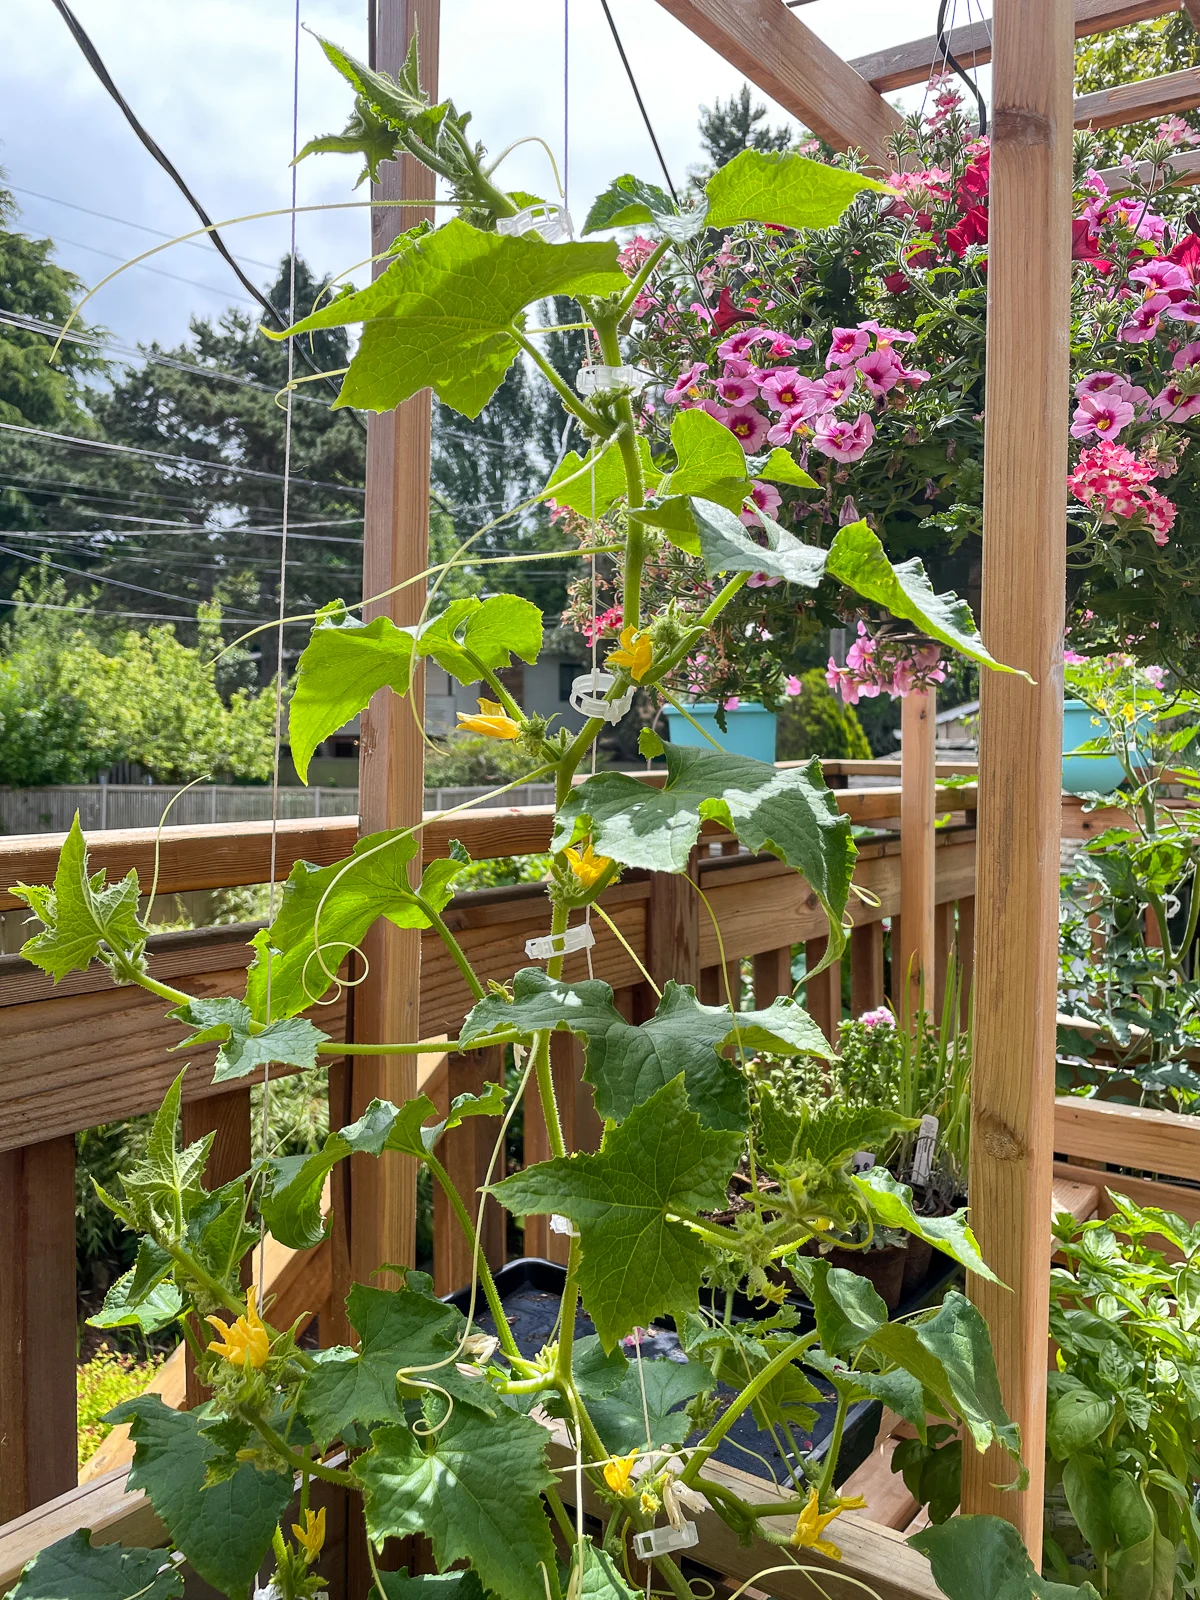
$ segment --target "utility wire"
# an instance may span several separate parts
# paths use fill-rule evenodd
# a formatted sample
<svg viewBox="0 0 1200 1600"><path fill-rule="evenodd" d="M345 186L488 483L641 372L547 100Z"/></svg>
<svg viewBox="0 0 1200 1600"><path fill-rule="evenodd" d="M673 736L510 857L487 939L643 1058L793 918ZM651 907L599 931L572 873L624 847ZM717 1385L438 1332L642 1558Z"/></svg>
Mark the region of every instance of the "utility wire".
<svg viewBox="0 0 1200 1600"><path fill-rule="evenodd" d="M39 609L98 617L102 619L113 618L192 623L199 621L196 616L182 616L177 614L137 613L126 611L97 610L94 606L69 606L29 600L23 597L13 598L0 597L0 605L33 609ZM253 618L245 617L237 620L267 620L259 617ZM184 600L185 605L195 602Z"/></svg>
<svg viewBox="0 0 1200 1600"><path fill-rule="evenodd" d="M621 39L607 0L601 0L602 7L642 118L671 196L678 208L679 196L676 190Z"/></svg>
<svg viewBox="0 0 1200 1600"><path fill-rule="evenodd" d="M217 286L190 279L163 269L153 268L142 262L132 262L133 268L188 286L195 287L220 296L227 300L231 297L228 290L224 290ZM123 262L128 259L125 255L110 251L86 242L74 240L56 234L51 242L78 248L82 248L98 255L114 261ZM234 294L232 298L251 305L246 296Z"/></svg>
<svg viewBox="0 0 1200 1600"><path fill-rule="evenodd" d="M65 0L52 0L52 4L61 16L92 70L115 102L138 139L171 179L194 211L215 247L245 289L282 329L289 325L282 314L247 276L217 231L210 216L193 193L177 169L139 120L113 80L90 38ZM295 347L313 372L321 370L302 342ZM366 426L356 412L348 412L363 433ZM325 379L328 386L337 394L337 386Z"/></svg>
<svg viewBox="0 0 1200 1600"><path fill-rule="evenodd" d="M45 556L17 550L0 543L0 552L40 566L46 566L91 583L104 583L116 587L184 604L196 603L187 597L156 590L106 577L100 574L82 572L77 568L68 566L49 560ZM239 616L249 621L253 615L240 608L226 607L231 612L236 611Z"/></svg>

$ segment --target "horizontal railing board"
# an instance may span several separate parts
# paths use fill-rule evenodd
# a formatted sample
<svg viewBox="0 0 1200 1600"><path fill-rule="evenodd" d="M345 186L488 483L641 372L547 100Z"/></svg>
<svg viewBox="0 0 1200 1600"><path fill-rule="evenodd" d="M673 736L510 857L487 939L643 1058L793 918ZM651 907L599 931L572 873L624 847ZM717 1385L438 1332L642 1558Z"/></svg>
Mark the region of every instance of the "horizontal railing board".
<svg viewBox="0 0 1200 1600"><path fill-rule="evenodd" d="M1200 1181L1200 1117L1072 1096L1056 1097L1054 1147L1059 1154L1077 1159L1101 1161L1169 1178Z"/></svg>
<svg viewBox="0 0 1200 1600"><path fill-rule="evenodd" d="M1200 68L1190 68L1109 88L1078 97L1074 106L1075 127L1101 130L1193 109L1200 104Z"/></svg>
<svg viewBox="0 0 1200 1600"><path fill-rule="evenodd" d="M270 872L272 829L270 823L208 825L164 831L159 842L158 891L164 894L265 882ZM422 836L424 859L445 856L452 839L459 838L475 860L544 852L549 848L555 808L547 807L478 809L427 821ZM334 818L283 822L276 828L276 869L282 878L299 859L325 866L349 854L358 838L356 818ZM36 835L0 839L0 911L23 905L7 891L16 882L39 884L51 882L65 835ZM146 890L154 875L156 830L144 830L108 830L87 835L92 870L104 867L112 880L135 868ZM900 787L834 790L839 809L859 825L876 825L899 816ZM938 813L974 809L978 799L974 789L937 791ZM715 824L705 824L705 832L716 835L724 831ZM637 775L653 782L661 774Z"/></svg>
<svg viewBox="0 0 1200 1600"><path fill-rule="evenodd" d="M852 59L849 64L879 92L884 93L924 82L941 57L936 36L930 36ZM1183 0L1075 0L1075 34L1078 38L1179 11ZM987 20L951 30L949 40L952 52L964 68L979 67L990 62L992 54L992 24Z"/></svg>

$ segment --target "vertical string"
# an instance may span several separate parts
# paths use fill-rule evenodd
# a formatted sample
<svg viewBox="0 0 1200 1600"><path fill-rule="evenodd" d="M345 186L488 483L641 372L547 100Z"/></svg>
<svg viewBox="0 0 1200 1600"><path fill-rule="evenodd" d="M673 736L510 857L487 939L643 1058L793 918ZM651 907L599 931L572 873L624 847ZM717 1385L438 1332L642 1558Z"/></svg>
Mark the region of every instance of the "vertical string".
<svg viewBox="0 0 1200 1600"><path fill-rule="evenodd" d="M570 0L563 0L563 165L562 184L563 210L569 214L569 152L570 144L569 135L570 129L569 106L569 49L570 27L569 8Z"/></svg>
<svg viewBox="0 0 1200 1600"><path fill-rule="evenodd" d="M274 921L276 895L279 788L285 660L284 636L293 428L294 339L287 340L287 375L279 579L278 583L277 666L275 682L274 737L271 794L271 821L268 920ZM298 131L300 0L295 0L293 30L291 209L290 220L288 315L289 326L295 322L297 221L296 223ZM261 1118L261 1147L265 1158L268 1149L270 1103L270 1063L264 1066ZM258 1308L261 1317L265 1288L265 1220L259 1213ZM266 978L266 1006L269 1019L271 1006L272 958L268 951Z"/></svg>

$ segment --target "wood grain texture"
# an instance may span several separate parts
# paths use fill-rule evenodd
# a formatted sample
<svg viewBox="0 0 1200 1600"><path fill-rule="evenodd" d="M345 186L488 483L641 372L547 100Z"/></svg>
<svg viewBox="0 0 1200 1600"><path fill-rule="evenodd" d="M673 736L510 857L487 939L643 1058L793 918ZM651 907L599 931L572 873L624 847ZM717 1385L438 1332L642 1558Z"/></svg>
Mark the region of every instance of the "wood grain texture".
<svg viewBox="0 0 1200 1600"><path fill-rule="evenodd" d="M505 1260L505 1214L496 1201L490 1198L481 1206L481 1189L505 1176L503 1149L492 1161L501 1122L492 1117L474 1117L447 1131L439 1142L436 1153L478 1228L482 1256L495 1271ZM454 1215L441 1185L434 1184L434 1290L440 1296L471 1284L475 1252ZM503 1083L504 1052L498 1048L464 1055L450 1054L447 1059L446 1092L449 1102L461 1094L482 1094L486 1081Z"/></svg>
<svg viewBox="0 0 1200 1600"><path fill-rule="evenodd" d="M900 976L904 986L901 1015L915 1025L923 987L927 995L931 992L936 969L935 950L936 865L935 861L936 717L936 694L933 690L910 694L902 699L902 718L901 875L902 933L899 943Z"/></svg>
<svg viewBox="0 0 1200 1600"><path fill-rule="evenodd" d="M850 60L850 66L879 92L884 93L925 81L940 57L936 36L931 36ZM1083 37L1178 11L1183 0L1075 0L1075 37ZM986 65L992 58L991 31L987 23L979 22L951 30L950 43L954 55L965 68Z"/></svg>
<svg viewBox="0 0 1200 1600"><path fill-rule="evenodd" d="M831 1043L836 1043L842 1015L841 959L839 959L814 977L806 979L802 990L803 1002L809 1013ZM827 935L805 941L806 969L811 972L825 956L828 942Z"/></svg>
<svg viewBox="0 0 1200 1600"><path fill-rule="evenodd" d="M862 148L871 163L883 170L891 168L886 146L888 137L900 131L901 118L846 62L776 0L659 0L666 10L805 125L838 149Z"/></svg>
<svg viewBox="0 0 1200 1600"><path fill-rule="evenodd" d="M1200 68L1188 68L1180 71L1109 88L1078 97L1074 104L1075 127L1099 130L1193 109L1200 104Z"/></svg>
<svg viewBox="0 0 1200 1600"><path fill-rule="evenodd" d="M70 1489L76 1482L76 1402L75 1155L73 1138L61 1137L35 1146L0 1154L0 1213L4 1220L4 1246L0 1261L0 1517L7 1521Z"/></svg>
<svg viewBox="0 0 1200 1600"><path fill-rule="evenodd" d="M983 636L995 658L1028 673L1032 682L1010 673L982 673L974 1049L972 1090L971 1211L983 1255L1007 1289L972 1278L969 1288L991 1330L1006 1407L1020 1428L1030 1487L1018 1494L993 1487L1011 1480L1013 1470L994 1451L963 1460L963 1510L1001 1515L1016 1525L1037 1560L1041 1554L1049 1259L1045 1244L1052 1166L1061 802L1062 654L1065 595L1065 527L1072 145L1073 9L1069 0L995 0L988 334L989 387L985 437Z"/></svg>
<svg viewBox="0 0 1200 1600"><path fill-rule="evenodd" d="M752 974L755 1009L766 1008L775 998L791 995L793 983L791 972L792 946L788 944L759 953L753 957Z"/></svg>
<svg viewBox="0 0 1200 1600"><path fill-rule="evenodd" d="M1093 1099L1084 1100L1074 1096L1059 1096L1054 1103L1054 1149L1062 1155L1117 1164L1161 1176L1200 1181L1200 1129L1196 1118Z"/></svg>
<svg viewBox="0 0 1200 1600"><path fill-rule="evenodd" d="M882 1006L885 998L883 929L881 921L875 920L868 923L855 925L850 937L851 1015L856 1017Z"/></svg>

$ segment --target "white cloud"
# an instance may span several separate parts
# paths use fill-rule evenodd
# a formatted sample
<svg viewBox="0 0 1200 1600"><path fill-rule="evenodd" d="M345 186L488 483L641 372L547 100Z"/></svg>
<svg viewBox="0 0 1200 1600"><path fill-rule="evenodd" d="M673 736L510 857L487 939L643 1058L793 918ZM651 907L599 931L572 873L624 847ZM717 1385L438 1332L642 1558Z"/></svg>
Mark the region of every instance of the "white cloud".
<svg viewBox="0 0 1200 1600"><path fill-rule="evenodd" d="M291 146L292 4L284 0L75 0L75 9L127 99L216 219L287 205ZM13 185L157 229L184 232L195 224L186 203L135 138L46 0L7 0L0 25L0 161ZM476 134L493 150L533 133L561 152L563 124L563 0L443 0L441 91L474 112ZM656 178L654 157L597 0L570 0L570 192L577 217L615 174L630 170ZM697 106L737 91L740 75L652 0L609 0L672 175L679 182L698 155ZM99 293L88 314L125 339L178 340L190 315L218 313L240 290L214 252L179 245L147 264L209 289L131 269ZM152 236L18 191L25 229L60 240L59 259L92 284L117 264L97 251L125 259L157 242ZM926 0L857 0L853 8L821 0L802 9L803 20L846 57L924 34L930 27ZM318 271L341 271L367 254L365 212L341 211L299 217L299 248ZM311 38L301 36L299 139L342 127L350 97ZM365 56L365 0L301 0L304 24ZM313 158L298 168L301 205L349 200L356 171L349 159ZM272 218L227 230L235 254L263 263L276 262L288 244L287 218ZM545 153L528 144L515 151L503 169L511 185L548 188ZM264 266L246 266L255 282L270 277Z"/></svg>

